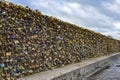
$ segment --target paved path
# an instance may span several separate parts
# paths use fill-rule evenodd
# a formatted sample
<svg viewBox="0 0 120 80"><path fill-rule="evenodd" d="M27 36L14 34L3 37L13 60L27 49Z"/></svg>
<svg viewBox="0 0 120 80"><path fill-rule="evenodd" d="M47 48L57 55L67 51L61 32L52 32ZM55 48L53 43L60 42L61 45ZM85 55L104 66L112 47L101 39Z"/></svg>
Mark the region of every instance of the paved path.
<svg viewBox="0 0 120 80"><path fill-rule="evenodd" d="M103 70L98 73L94 75L87 79L90 80L120 80L120 55L114 62L113 60L113 65L112 63L111 67L108 68Z"/></svg>

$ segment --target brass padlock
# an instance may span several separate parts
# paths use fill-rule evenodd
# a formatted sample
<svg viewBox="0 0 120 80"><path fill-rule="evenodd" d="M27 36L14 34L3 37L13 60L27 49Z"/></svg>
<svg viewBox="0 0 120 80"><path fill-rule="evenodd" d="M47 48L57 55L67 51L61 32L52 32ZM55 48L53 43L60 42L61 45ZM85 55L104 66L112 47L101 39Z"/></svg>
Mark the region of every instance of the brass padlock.
<svg viewBox="0 0 120 80"><path fill-rule="evenodd" d="M7 56L11 56L11 52L7 52L6 55Z"/></svg>
<svg viewBox="0 0 120 80"><path fill-rule="evenodd" d="M17 44L20 42L17 40L14 41L16 45Z"/></svg>

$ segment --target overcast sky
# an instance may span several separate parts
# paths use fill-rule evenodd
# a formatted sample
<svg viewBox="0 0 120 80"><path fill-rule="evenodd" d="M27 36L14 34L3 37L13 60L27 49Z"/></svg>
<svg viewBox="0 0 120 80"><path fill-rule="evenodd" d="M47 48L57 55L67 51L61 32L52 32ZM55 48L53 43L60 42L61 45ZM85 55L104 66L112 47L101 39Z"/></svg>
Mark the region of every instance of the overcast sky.
<svg viewBox="0 0 120 80"><path fill-rule="evenodd" d="M113 38L120 39L120 0L5 0L11 2L25 6L29 6L30 8L39 10L42 13L47 15L56 17L64 21L71 22L69 23L75 24L79 26L82 26L89 29L103 34L112 36Z"/></svg>

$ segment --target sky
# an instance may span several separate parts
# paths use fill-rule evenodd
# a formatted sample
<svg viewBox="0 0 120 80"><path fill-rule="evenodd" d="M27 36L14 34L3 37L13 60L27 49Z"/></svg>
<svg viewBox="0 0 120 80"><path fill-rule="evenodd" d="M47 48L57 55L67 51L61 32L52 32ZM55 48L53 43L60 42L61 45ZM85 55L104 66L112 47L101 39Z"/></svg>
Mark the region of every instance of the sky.
<svg viewBox="0 0 120 80"><path fill-rule="evenodd" d="M38 10L42 13L46 15L55 17L64 21L67 22L83 27L108 36L108 35L114 37L112 38L119 39L120 41L120 0L5 0L7 1L24 6L28 6L32 9L34 10Z"/></svg>

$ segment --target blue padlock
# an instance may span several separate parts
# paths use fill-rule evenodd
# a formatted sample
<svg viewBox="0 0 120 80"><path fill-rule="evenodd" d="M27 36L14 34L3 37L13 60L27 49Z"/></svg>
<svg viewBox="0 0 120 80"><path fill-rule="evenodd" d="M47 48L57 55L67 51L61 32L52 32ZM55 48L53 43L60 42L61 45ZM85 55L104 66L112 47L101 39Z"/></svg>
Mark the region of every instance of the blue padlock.
<svg viewBox="0 0 120 80"><path fill-rule="evenodd" d="M34 33L36 36L38 34L38 30L35 30Z"/></svg>
<svg viewBox="0 0 120 80"><path fill-rule="evenodd" d="M17 68L16 72L19 73L21 73L21 69Z"/></svg>
<svg viewBox="0 0 120 80"><path fill-rule="evenodd" d="M0 65L0 68L4 68L5 66L4 62L3 64L2 62Z"/></svg>

